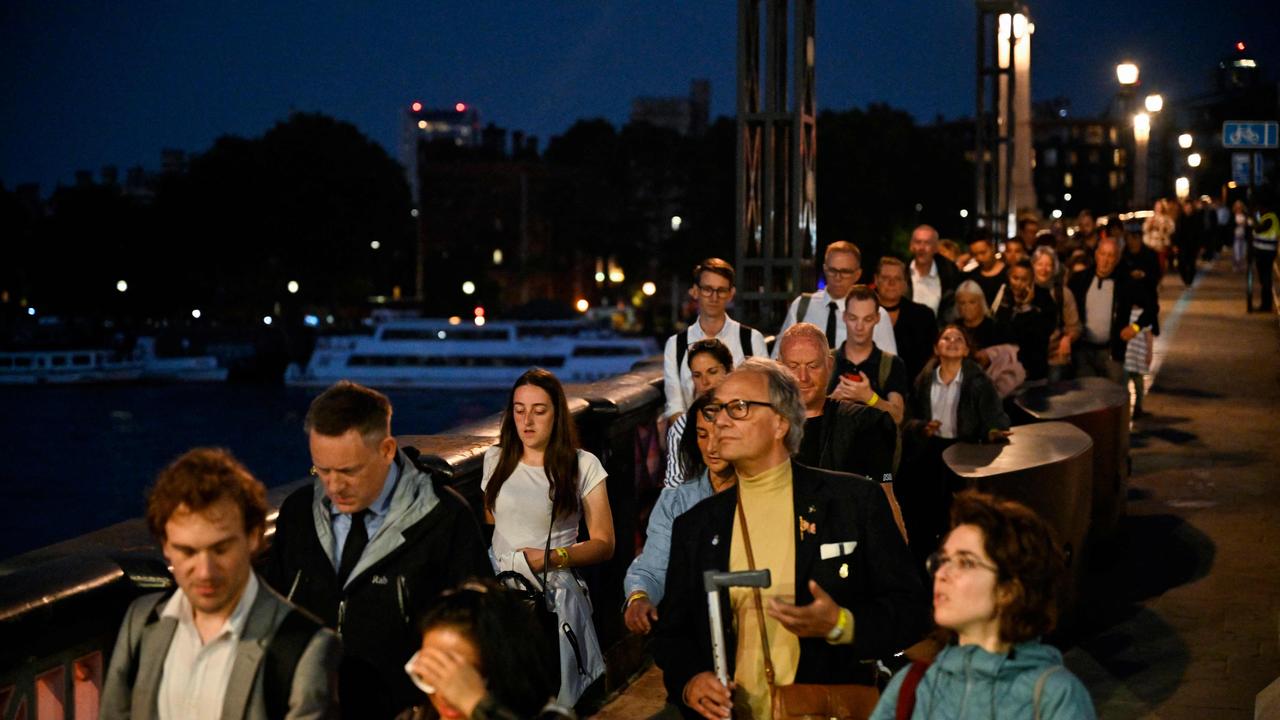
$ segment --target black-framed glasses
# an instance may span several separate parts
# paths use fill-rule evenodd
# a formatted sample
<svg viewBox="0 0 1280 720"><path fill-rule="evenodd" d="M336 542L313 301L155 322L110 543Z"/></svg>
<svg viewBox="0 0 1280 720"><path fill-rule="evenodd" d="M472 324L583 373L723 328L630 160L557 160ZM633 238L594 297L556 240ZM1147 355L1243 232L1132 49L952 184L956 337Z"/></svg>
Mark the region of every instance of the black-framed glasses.
<svg viewBox="0 0 1280 720"><path fill-rule="evenodd" d="M704 419L713 423L722 409L726 412L731 419L742 420L748 416L751 406L763 406L774 408L771 402L739 399L735 399L722 403L709 403L701 411Z"/></svg>
<svg viewBox="0 0 1280 720"><path fill-rule="evenodd" d="M719 296L717 297L725 298L729 296L733 289L732 286L722 287L717 287L701 285L696 285L701 296L706 297Z"/></svg>
<svg viewBox="0 0 1280 720"><path fill-rule="evenodd" d="M860 271L856 269L836 268L828 265L824 265L824 273L829 276L852 277Z"/></svg>
<svg viewBox="0 0 1280 720"><path fill-rule="evenodd" d="M998 568L992 564L986 563L969 553L961 553L954 557L939 551L929 556L926 561L926 568L931 576L936 576L944 567L951 565L953 569L962 572L968 572L981 568L999 574Z"/></svg>

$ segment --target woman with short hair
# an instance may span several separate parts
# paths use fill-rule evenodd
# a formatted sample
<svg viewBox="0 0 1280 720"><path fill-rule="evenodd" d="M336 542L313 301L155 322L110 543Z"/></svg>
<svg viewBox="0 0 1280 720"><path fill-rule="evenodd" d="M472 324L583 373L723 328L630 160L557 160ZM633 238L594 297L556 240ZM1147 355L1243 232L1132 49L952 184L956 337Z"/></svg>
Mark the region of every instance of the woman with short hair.
<svg viewBox="0 0 1280 720"><path fill-rule="evenodd" d="M1036 248L1031 257L1035 284L1049 292L1056 304L1055 331L1050 335L1048 353L1048 378L1050 382L1056 382L1064 378L1072 363L1071 348L1082 332L1076 301L1072 292L1065 282L1065 273L1053 248L1043 246Z"/></svg>
<svg viewBox="0 0 1280 720"><path fill-rule="evenodd" d="M949 643L930 664L915 663L900 671L887 686L870 720L946 718L950 719L1035 718L1042 720L1090 720L1096 716L1090 696L1080 681L1064 667L1061 652L1039 640L1054 627L1058 616L1056 602L1065 572L1064 556L1048 525L1025 505L973 491L958 494L951 510L951 529L941 550L930 558L927 566L934 579L934 621L949 636Z"/></svg>

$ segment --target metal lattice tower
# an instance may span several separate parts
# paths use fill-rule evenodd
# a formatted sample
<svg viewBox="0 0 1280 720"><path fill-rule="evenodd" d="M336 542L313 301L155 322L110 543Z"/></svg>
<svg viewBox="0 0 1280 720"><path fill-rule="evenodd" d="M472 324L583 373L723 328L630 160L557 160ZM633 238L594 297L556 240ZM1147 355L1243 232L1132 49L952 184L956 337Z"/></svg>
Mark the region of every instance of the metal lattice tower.
<svg viewBox="0 0 1280 720"><path fill-rule="evenodd" d="M779 326L789 301L801 291L811 289L816 251L816 137L815 56L815 0L739 0L737 121L738 137L737 159L736 252L738 316L768 333ZM791 61L788 67L788 27L792 30Z"/></svg>

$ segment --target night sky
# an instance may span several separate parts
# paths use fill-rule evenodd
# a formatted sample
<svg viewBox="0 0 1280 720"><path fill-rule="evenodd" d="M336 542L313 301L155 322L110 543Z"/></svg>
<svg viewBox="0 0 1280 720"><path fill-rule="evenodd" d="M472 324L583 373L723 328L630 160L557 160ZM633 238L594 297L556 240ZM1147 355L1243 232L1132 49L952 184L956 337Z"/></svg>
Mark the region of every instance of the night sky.
<svg viewBox="0 0 1280 720"><path fill-rule="evenodd" d="M161 147L203 152L219 134L258 135L294 110L322 112L353 123L396 156L399 110L414 99L436 108L464 101L480 109L483 121L535 134L542 144L584 116L624 123L636 95L686 95L690 78L711 79L714 115L733 113L735 86L736 3L731 0L666 0L525 2L398 0L331 2L186 2L5 0L0 3L0 183L38 182L45 194L80 168L98 171L103 165L158 167ZM1057 0L1029 4L1036 29L1033 44L1033 97L1069 97L1076 116L1100 113L1115 87L1114 63L1131 58L1141 66L1144 89L1174 98L1210 89L1213 66L1240 39L1273 78L1280 63L1280 3L1264 0L1209 2L1127 2L1123 0ZM818 14L818 99L822 108L843 109L880 101L905 109L922 121L973 114L975 6L968 0L820 0Z"/></svg>

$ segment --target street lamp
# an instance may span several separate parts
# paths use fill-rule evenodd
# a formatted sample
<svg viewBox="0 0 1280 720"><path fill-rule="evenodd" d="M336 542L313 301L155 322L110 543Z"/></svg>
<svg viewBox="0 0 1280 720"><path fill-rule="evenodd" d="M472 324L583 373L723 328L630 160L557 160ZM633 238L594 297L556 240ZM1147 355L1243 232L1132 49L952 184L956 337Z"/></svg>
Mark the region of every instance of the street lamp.
<svg viewBox="0 0 1280 720"><path fill-rule="evenodd" d="M1157 113L1161 111L1163 107L1163 96L1158 94L1147 95L1144 102L1146 110L1150 113Z"/></svg>
<svg viewBox="0 0 1280 720"><path fill-rule="evenodd" d="M1186 177L1178 177L1175 182L1175 189L1176 195L1179 200L1184 200L1189 196L1190 188L1190 180Z"/></svg>
<svg viewBox="0 0 1280 720"><path fill-rule="evenodd" d="M1183 149L1189 149L1193 143L1193 136L1189 133L1181 133L1178 138L1178 144Z"/></svg>
<svg viewBox="0 0 1280 720"><path fill-rule="evenodd" d="M1138 82L1139 76L1139 69L1137 65L1131 62L1126 61L1117 65L1115 69L1118 82L1123 86L1133 86Z"/></svg>
<svg viewBox="0 0 1280 720"><path fill-rule="evenodd" d="M1192 168L1197 168L1201 165L1202 159L1201 155L1198 153L1191 153L1187 158L1187 165Z"/></svg>

